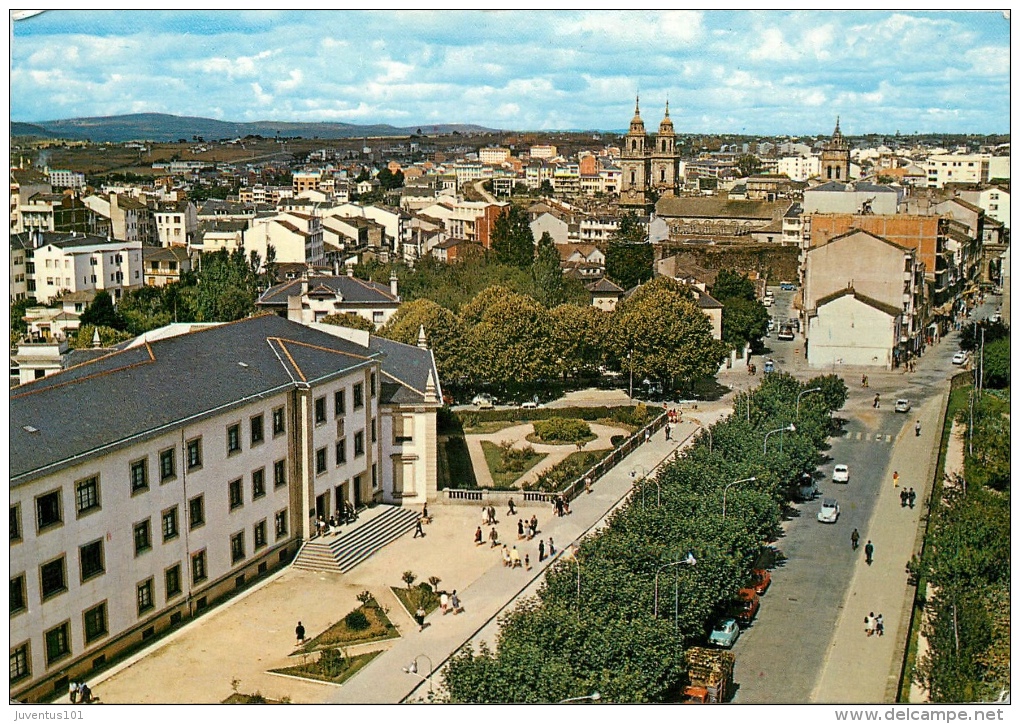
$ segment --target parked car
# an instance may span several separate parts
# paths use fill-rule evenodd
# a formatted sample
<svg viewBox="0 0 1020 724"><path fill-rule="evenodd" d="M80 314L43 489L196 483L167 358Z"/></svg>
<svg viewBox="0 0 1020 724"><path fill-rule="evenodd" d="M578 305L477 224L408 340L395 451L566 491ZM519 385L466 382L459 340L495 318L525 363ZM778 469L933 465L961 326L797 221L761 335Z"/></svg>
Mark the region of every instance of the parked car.
<svg viewBox="0 0 1020 724"><path fill-rule="evenodd" d="M489 395L479 394L472 399L471 404L481 409L492 409L494 406L494 401Z"/></svg>
<svg viewBox="0 0 1020 724"><path fill-rule="evenodd" d="M844 464L838 464L834 466L833 477L833 482L840 483L849 483L849 473L848 466Z"/></svg>
<svg viewBox="0 0 1020 724"><path fill-rule="evenodd" d="M959 351L953 356L952 361L952 365L962 365L966 363L968 359L968 353L964 351Z"/></svg>
<svg viewBox="0 0 1020 724"><path fill-rule="evenodd" d="M765 593L771 584L771 575L769 571L765 569L754 569L752 572L752 587L759 596Z"/></svg>
<svg viewBox="0 0 1020 724"><path fill-rule="evenodd" d="M740 628L737 622L734 618L726 618L718 623L713 629L709 636L709 644L725 648L729 648L733 646L740 634Z"/></svg>
<svg viewBox="0 0 1020 724"><path fill-rule="evenodd" d="M748 626L752 622L760 607L760 603L758 595L753 588L741 588L738 592L738 601L733 606L731 610L731 614L741 626Z"/></svg>
<svg viewBox="0 0 1020 724"><path fill-rule="evenodd" d="M813 477L810 473L803 473L801 477L798 492L799 499L803 501L809 501L814 499L818 494L818 490L817 485Z"/></svg>
<svg viewBox="0 0 1020 724"><path fill-rule="evenodd" d="M769 373L774 372L775 368L775 364L774 360L770 359L765 361L764 370L765 373Z"/></svg>
<svg viewBox="0 0 1020 724"><path fill-rule="evenodd" d="M785 281L780 283L780 289L786 291L792 291L796 289L796 285L794 283Z"/></svg>
<svg viewBox="0 0 1020 724"><path fill-rule="evenodd" d="M780 331L777 338L781 341L792 341L795 336L792 328L788 326L784 326Z"/></svg>
<svg viewBox="0 0 1020 724"><path fill-rule="evenodd" d="M763 305L767 307L769 307L773 305L774 298L771 296L765 296L762 301Z"/></svg>
<svg viewBox="0 0 1020 724"><path fill-rule="evenodd" d="M837 501L832 498L824 498L816 520L820 522L829 524L836 523L839 517L840 509Z"/></svg>
<svg viewBox="0 0 1020 724"><path fill-rule="evenodd" d="M909 400L900 398L896 400L894 407L894 411L898 413L904 413L909 412L911 408L911 404Z"/></svg>
<svg viewBox="0 0 1020 724"><path fill-rule="evenodd" d="M521 403L521 409L536 409L544 405L533 400L525 401L525 402Z"/></svg>

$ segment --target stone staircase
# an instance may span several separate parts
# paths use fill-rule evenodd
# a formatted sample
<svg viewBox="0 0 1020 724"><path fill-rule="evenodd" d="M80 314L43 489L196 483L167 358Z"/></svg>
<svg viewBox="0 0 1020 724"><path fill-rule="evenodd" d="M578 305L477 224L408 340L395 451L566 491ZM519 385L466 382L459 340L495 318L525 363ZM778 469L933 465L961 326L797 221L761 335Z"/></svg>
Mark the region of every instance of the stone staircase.
<svg viewBox="0 0 1020 724"><path fill-rule="evenodd" d="M316 537L306 542L291 565L296 568L306 570L346 573L389 543L413 529L419 514L417 510L389 505L379 505L361 514L361 519L353 527L345 526L339 535L333 534L323 537Z"/></svg>

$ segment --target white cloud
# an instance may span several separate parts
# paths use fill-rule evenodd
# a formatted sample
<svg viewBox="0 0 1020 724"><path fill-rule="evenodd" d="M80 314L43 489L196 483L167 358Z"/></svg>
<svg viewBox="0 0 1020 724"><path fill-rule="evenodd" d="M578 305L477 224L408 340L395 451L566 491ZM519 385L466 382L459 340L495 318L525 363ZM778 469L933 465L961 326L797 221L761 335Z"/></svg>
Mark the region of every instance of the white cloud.
<svg viewBox="0 0 1020 724"><path fill-rule="evenodd" d="M250 86L255 96L255 101L262 105L267 105L273 102L273 96L264 92L260 84L258 83L251 83Z"/></svg>
<svg viewBox="0 0 1020 724"><path fill-rule="evenodd" d="M288 79L275 82L273 85L274 91L277 93L292 91L301 85L304 77L301 69L294 69L290 71Z"/></svg>

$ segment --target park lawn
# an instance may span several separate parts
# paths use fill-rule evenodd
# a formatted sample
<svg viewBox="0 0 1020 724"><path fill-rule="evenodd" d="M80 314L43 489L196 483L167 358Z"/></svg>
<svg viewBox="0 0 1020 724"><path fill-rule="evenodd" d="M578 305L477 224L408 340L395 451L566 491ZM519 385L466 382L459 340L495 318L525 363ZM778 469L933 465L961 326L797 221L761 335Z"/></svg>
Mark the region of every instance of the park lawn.
<svg viewBox="0 0 1020 724"><path fill-rule="evenodd" d="M535 453L525 458L523 468L519 470L509 471L503 468L501 456L501 450L499 446L488 441L482 441L481 444L486 462L492 476L494 487L499 488L511 487L517 480L547 456L547 453Z"/></svg>
<svg viewBox="0 0 1020 724"><path fill-rule="evenodd" d="M479 421L470 427L465 426L463 430L465 434L474 434L478 435L494 433L509 428L524 424L530 424L530 421L512 420L490 420L486 421Z"/></svg>
<svg viewBox="0 0 1020 724"><path fill-rule="evenodd" d="M297 650L294 654L307 654L320 649L379 641L400 637L397 630L379 605L374 600L368 605L361 605L356 609L364 613L369 622L369 627L363 630L353 630L349 628L343 618L313 638Z"/></svg>
<svg viewBox="0 0 1020 724"><path fill-rule="evenodd" d="M427 591L419 585L409 589L405 587L391 587L391 589L400 601L409 615L413 618L415 612L419 603L419 597L424 592L424 599L421 603L427 615L440 606L440 596L432 591L430 586Z"/></svg>
<svg viewBox="0 0 1020 724"><path fill-rule="evenodd" d="M274 673L320 680L336 684L342 683L350 678L366 665L376 656L382 652L382 650L342 658L342 663L327 654L328 649L322 652L317 660L313 662L307 662L293 666L269 670Z"/></svg>

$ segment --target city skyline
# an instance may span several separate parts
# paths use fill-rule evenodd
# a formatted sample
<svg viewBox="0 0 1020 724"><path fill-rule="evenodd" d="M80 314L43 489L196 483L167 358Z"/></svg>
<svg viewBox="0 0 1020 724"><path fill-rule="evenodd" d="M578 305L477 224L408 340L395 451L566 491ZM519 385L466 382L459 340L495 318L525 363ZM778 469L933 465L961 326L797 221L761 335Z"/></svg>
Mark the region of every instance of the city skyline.
<svg viewBox="0 0 1020 724"><path fill-rule="evenodd" d="M508 130L617 130L625 128L639 92L645 122L657 124L667 100L678 133L814 134L831 132L837 114L845 133L1004 133L1009 131L1009 19L1003 12L721 11L698 12L452 11L49 11L13 22L11 57L11 120L27 122L148 112L208 117L228 121L329 121L402 126L461 122Z"/></svg>

